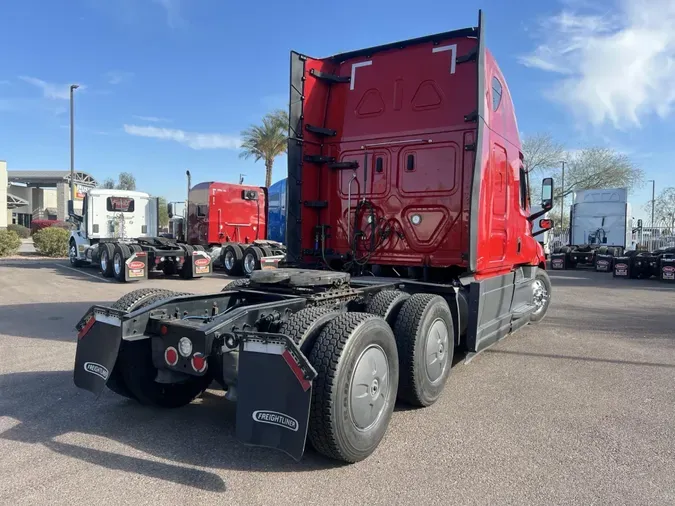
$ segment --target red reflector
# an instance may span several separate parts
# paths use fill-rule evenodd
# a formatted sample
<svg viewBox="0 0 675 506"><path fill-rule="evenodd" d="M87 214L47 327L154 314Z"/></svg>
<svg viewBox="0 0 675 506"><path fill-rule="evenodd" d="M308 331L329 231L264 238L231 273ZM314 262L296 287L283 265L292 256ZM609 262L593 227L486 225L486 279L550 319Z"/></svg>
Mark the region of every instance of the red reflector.
<svg viewBox="0 0 675 506"><path fill-rule="evenodd" d="M160 328L160 332L162 335L166 335L168 332L168 327L164 325L163 324Z"/></svg>
<svg viewBox="0 0 675 506"><path fill-rule="evenodd" d="M78 333L77 337L79 338L77 339L82 339L89 331L96 321L94 315L91 315L87 322L84 326Z"/></svg>
<svg viewBox="0 0 675 506"><path fill-rule="evenodd" d="M191 362L193 369L197 372L202 372L206 369L207 363L205 358L202 354L198 352L193 355Z"/></svg>
<svg viewBox="0 0 675 506"><path fill-rule="evenodd" d="M172 347L168 347L165 351L165 361L168 365L173 366L177 364L179 357L178 358L178 353L176 349Z"/></svg>
<svg viewBox="0 0 675 506"><path fill-rule="evenodd" d="M156 265L160 264L161 261L160 258L155 258L155 263Z"/></svg>
<svg viewBox="0 0 675 506"><path fill-rule="evenodd" d="M142 257L146 256L146 253L144 252L137 252L134 254L138 257Z"/></svg>

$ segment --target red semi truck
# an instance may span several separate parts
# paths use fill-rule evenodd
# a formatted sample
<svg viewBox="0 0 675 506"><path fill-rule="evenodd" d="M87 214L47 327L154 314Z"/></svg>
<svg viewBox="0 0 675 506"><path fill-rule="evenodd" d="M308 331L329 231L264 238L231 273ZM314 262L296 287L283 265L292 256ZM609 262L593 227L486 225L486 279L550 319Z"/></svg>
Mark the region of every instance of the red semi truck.
<svg viewBox="0 0 675 506"><path fill-rule="evenodd" d="M222 266L228 275L250 274L261 267L274 267L284 257L285 249L282 244L267 239L267 226L268 200L267 189L263 187L217 182L201 182L191 188L188 181L188 188L186 240L188 244L204 246L216 265Z"/></svg>
<svg viewBox="0 0 675 506"><path fill-rule="evenodd" d="M437 402L450 376L455 348L476 353L527 324L542 321L552 297L543 249L532 233L532 222L552 207L552 179L543 180L542 210L530 215L529 189L512 101L504 76L485 44L481 14L477 26L318 59L291 52L286 259L284 268L257 271L213 294L188 295L161 291L135 291L111 306L93 306L80 321L74 380L77 386L99 394L105 387L142 403L171 408L188 404L215 380L227 391L225 398L236 402L236 435L243 443L280 449L299 460L308 441L318 452L340 461L355 462L371 456L385 434L397 399L420 408ZM552 227L550 220L540 220L542 231Z"/></svg>

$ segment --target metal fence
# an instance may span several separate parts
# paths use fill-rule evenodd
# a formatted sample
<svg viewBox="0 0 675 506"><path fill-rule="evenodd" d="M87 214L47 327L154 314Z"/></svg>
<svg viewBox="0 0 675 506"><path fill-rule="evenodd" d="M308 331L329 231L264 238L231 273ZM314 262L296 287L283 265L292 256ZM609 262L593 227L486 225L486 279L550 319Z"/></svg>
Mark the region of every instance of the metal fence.
<svg viewBox="0 0 675 506"><path fill-rule="evenodd" d="M651 251L661 248L670 247L675 247L675 229L672 227L644 227L633 232L633 240L637 249Z"/></svg>
<svg viewBox="0 0 675 506"><path fill-rule="evenodd" d="M643 227L632 231L632 244L627 245L629 249L633 249L649 251L653 251L660 248L671 247L675 247L675 227ZM557 247L565 246L569 241L569 228L555 228L549 231L549 245L551 252Z"/></svg>

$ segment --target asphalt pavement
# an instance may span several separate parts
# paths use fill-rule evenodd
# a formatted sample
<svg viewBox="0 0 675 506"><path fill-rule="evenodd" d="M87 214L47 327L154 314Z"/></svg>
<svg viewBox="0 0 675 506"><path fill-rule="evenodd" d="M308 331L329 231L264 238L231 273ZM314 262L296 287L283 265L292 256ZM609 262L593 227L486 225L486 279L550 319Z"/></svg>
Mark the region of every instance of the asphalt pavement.
<svg viewBox="0 0 675 506"><path fill-rule="evenodd" d="M65 504L261 505L498 504L658 505L675 503L675 287L648 280L616 280L609 274L580 271L552 272L553 302L542 324L524 328L473 359L469 364L456 364L441 400L426 410L398 406L383 442L369 459L353 465L339 465L309 450L300 464L274 450L243 446L234 437L234 408L219 391L210 391L187 407L169 411L146 408L107 391L98 399L74 386L72 376L76 339L73 327L91 304L112 302L130 290L150 285L193 292L219 291L228 280L221 275L190 281L159 278L132 285L105 281L92 270L72 269L65 262L46 260L0 260L0 504L26 505Z"/></svg>

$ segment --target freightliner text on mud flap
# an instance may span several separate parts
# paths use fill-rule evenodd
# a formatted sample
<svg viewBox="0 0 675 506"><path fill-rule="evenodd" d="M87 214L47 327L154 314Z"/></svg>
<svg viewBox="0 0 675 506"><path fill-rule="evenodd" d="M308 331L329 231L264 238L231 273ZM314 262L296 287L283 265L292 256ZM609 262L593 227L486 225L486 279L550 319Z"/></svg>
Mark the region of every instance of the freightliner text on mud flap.
<svg viewBox="0 0 675 506"><path fill-rule="evenodd" d="M299 461L303 455L307 433L312 389L312 381L316 376L316 372L292 340L281 334L244 333L235 334L240 341L237 391L236 432L237 438L246 444L270 447L282 450Z"/></svg>

